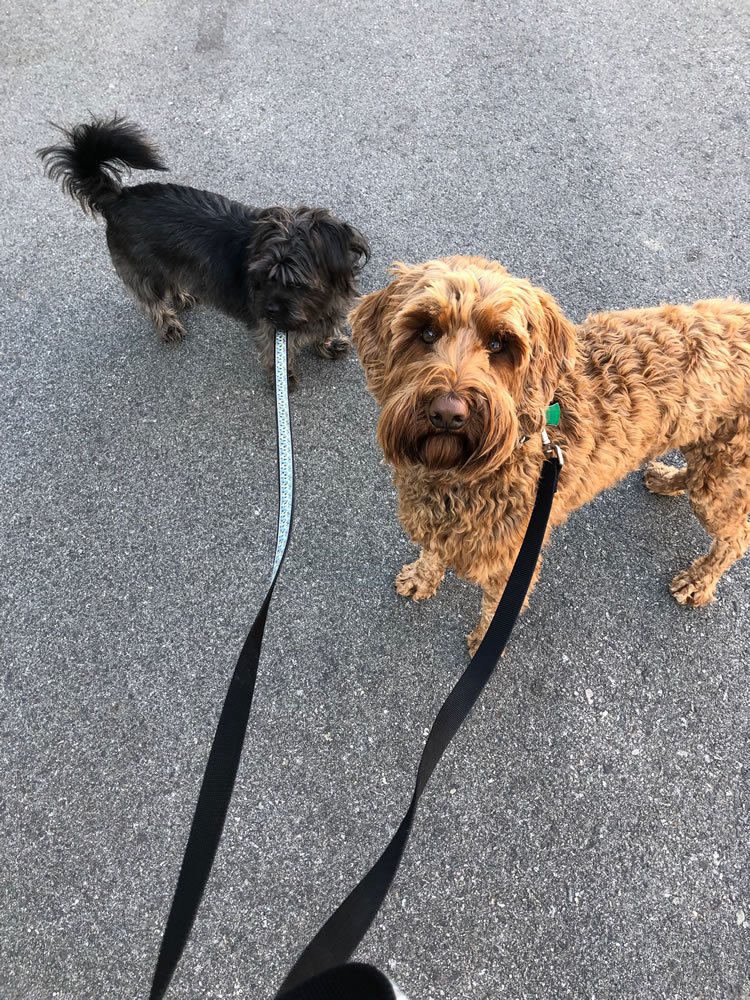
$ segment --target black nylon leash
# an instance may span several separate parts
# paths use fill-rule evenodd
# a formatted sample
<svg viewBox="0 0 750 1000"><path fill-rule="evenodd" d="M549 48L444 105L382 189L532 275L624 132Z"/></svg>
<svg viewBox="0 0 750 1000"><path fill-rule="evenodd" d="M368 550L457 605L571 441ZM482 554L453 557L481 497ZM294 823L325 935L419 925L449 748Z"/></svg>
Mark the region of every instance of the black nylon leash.
<svg viewBox="0 0 750 1000"><path fill-rule="evenodd" d="M395 876L407 843L420 798L434 770L448 745L474 706L490 678L505 647L528 591L539 557L561 467L561 454L556 448L544 461L532 514L520 549L501 599L486 634L470 662L441 707L426 742L418 770L415 790L410 805L394 836L378 860L330 917L301 954L276 995L276 1000L313 1000L336 997L335 993L306 992L304 986L309 980L346 963L370 927ZM372 997L390 994L371 993Z"/></svg>
<svg viewBox="0 0 750 1000"><path fill-rule="evenodd" d="M239 655L229 686L212 744L193 819L172 903L165 927L148 1000L162 1000L185 946L207 883L222 833L241 757L254 692L263 637L269 606L290 536L293 510L293 455L287 379L287 333L277 332L275 340L275 366L279 491L276 549L268 590Z"/></svg>

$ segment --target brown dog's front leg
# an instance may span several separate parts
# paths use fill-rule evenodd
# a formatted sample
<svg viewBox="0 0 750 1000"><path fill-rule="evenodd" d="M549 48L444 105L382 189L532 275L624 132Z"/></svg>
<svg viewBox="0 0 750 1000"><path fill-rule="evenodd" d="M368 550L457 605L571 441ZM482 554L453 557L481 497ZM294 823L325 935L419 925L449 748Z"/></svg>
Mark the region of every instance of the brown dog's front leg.
<svg viewBox="0 0 750 1000"><path fill-rule="evenodd" d="M401 571L396 578L395 585L397 592L402 596L411 597L416 601L424 600L433 596L441 583L447 566L438 556L423 548L418 559L414 562L403 566Z"/></svg>

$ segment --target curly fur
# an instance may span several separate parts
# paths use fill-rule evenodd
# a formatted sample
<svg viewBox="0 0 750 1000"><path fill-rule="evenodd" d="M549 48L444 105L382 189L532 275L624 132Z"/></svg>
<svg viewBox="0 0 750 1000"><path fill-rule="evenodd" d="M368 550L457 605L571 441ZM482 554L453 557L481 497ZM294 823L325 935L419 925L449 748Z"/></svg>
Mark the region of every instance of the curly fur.
<svg viewBox="0 0 750 1000"><path fill-rule="evenodd" d="M601 313L574 327L547 292L511 275L499 264L476 257L458 256L410 267L396 263L389 286L363 298L349 317L369 388L381 406L377 438L394 470L402 525L423 551L396 579L397 592L418 600L434 595L447 567L484 588L481 619L468 640L472 653L484 635L515 558L530 515L543 457L541 437L545 408L555 399L561 406L561 424L548 432L566 455L549 527L562 523L571 512L649 460L679 447L688 465L680 470L652 461L644 475L651 491L671 495L687 490L695 514L713 539L710 551L673 579L670 590L680 604L700 605L712 601L719 577L750 546L750 305L731 299ZM435 427L430 411L446 393L468 404L470 418L457 432Z"/></svg>
<svg viewBox="0 0 750 1000"><path fill-rule="evenodd" d="M89 212L106 219L108 247L116 270L164 339L179 341L186 333L178 314L202 301L241 321L253 332L264 365L272 372L274 329L288 329L290 378L294 380L294 358L302 346L311 345L322 357L335 358L345 355L350 342L344 335L345 314L356 296L359 271L369 257L368 243L360 232L322 208L249 207L214 193L174 184L148 183L123 188L120 177L126 169L166 170L158 152L138 126L118 116L108 120L96 119L61 131L66 142L38 150L48 175Z"/></svg>

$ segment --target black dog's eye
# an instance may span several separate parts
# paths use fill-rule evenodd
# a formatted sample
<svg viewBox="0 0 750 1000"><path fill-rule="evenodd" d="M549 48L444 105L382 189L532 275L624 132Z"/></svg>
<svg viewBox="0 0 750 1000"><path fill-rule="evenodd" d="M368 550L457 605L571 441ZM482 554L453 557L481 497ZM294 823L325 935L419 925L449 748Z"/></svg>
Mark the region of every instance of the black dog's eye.
<svg viewBox="0 0 750 1000"><path fill-rule="evenodd" d="M503 350L504 344L502 340L498 337L494 337L488 341L487 345L487 349L489 353L498 353Z"/></svg>
<svg viewBox="0 0 750 1000"><path fill-rule="evenodd" d="M421 334L421 338L425 343L430 344L435 342L437 338L437 334L431 329L424 329Z"/></svg>

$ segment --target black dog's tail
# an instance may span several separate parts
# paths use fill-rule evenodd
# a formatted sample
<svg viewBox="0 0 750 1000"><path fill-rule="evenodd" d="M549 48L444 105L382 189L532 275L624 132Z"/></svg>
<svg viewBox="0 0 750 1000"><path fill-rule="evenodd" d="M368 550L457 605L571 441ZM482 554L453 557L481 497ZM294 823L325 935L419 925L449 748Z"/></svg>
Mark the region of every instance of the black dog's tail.
<svg viewBox="0 0 750 1000"><path fill-rule="evenodd" d="M120 180L124 169L167 171L158 152L139 127L117 115L108 120L92 118L91 122L79 124L69 129L56 125L67 141L63 144L45 147L37 151L44 164L46 174L53 180L60 180L63 190L79 201L82 207L93 214L102 213L107 203L118 197L121 191Z"/></svg>

